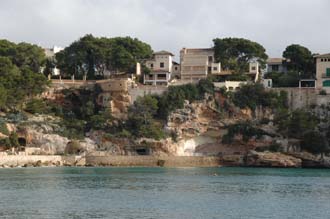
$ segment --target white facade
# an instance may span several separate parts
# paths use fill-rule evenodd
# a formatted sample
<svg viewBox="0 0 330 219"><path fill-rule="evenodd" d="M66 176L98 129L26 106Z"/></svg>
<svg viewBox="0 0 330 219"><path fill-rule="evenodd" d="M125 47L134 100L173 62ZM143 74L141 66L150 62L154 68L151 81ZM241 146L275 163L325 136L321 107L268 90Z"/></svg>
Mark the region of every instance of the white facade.
<svg viewBox="0 0 330 219"><path fill-rule="evenodd" d="M157 85L168 85L171 79L172 72L176 72L179 71L179 66L173 62L173 54L169 52L165 51L158 51L160 52L155 52L153 55L153 59L146 61L146 66L150 69L150 73L146 75L144 75L144 84Z"/></svg>
<svg viewBox="0 0 330 219"><path fill-rule="evenodd" d="M171 80L171 73L166 71L154 71L149 74L145 74L144 77L144 84L149 85L168 85L170 80Z"/></svg>
<svg viewBox="0 0 330 219"><path fill-rule="evenodd" d="M214 87L217 88L221 88L225 87L227 91L234 91L239 89L242 84L246 84L249 82L243 81L226 81L224 82L214 82Z"/></svg>
<svg viewBox="0 0 330 219"><path fill-rule="evenodd" d="M54 60L55 58L55 54L63 50L64 50L64 48L55 46L52 47L54 48L46 48L44 49L46 58ZM56 67L52 69L52 75L60 75L60 70Z"/></svg>
<svg viewBox="0 0 330 219"><path fill-rule="evenodd" d="M172 72L173 60L173 56L175 56L171 53L166 51L161 51L153 54L153 59L146 62L146 66L152 71L156 71L160 70L163 71Z"/></svg>

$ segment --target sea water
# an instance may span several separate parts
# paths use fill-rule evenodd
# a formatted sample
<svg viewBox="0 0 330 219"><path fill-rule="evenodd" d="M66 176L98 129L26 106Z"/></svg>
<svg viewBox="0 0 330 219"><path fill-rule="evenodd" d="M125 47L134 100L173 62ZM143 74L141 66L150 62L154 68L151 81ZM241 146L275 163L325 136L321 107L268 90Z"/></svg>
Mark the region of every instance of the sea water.
<svg viewBox="0 0 330 219"><path fill-rule="evenodd" d="M44 219L53 218L132 218L136 219L145 218L193 219L204 218L330 218L330 170L323 169L276 169L254 168L78 168L63 167L59 168L34 168L0 169L0 218L40 218Z"/></svg>

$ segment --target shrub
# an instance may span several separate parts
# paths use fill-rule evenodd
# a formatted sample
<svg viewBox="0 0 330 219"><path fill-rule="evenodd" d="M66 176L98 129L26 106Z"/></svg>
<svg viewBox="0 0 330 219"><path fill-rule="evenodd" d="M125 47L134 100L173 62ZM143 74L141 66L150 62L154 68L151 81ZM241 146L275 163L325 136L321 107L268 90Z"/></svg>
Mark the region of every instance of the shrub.
<svg viewBox="0 0 330 219"><path fill-rule="evenodd" d="M38 99L32 99L26 104L25 109L25 111L34 114L39 114L46 113L48 110L48 108L44 100Z"/></svg>
<svg viewBox="0 0 330 219"><path fill-rule="evenodd" d="M4 121L0 121L0 133L4 134L5 135L9 135L9 129L8 131L7 126L5 122Z"/></svg>
<svg viewBox="0 0 330 219"><path fill-rule="evenodd" d="M232 143L233 140L236 135L242 135L242 137L243 141L247 142L249 140L253 137L255 137L258 139L262 137L260 136L267 134L266 132L258 128L253 127L249 122L241 122L243 123L239 123L231 125L228 126L228 130L227 134L223 136L222 142L226 144L228 144Z"/></svg>
<svg viewBox="0 0 330 219"><path fill-rule="evenodd" d="M9 135L10 146L12 147L16 147L20 146L18 139L18 136L16 132L14 132Z"/></svg>
<svg viewBox="0 0 330 219"><path fill-rule="evenodd" d="M319 95L327 95L327 92L326 91L322 89L321 91L320 89Z"/></svg>
<svg viewBox="0 0 330 219"><path fill-rule="evenodd" d="M75 140L71 141L67 144L67 145L64 152L66 154L79 154L84 151L84 149L81 145L79 141Z"/></svg>
<svg viewBox="0 0 330 219"><path fill-rule="evenodd" d="M237 106L241 108L249 108L253 110L254 110L259 106L274 108L284 108L286 107L287 99L287 94L286 92L282 92L279 94L275 92L271 91L266 91L262 84L246 84L241 86L240 90L237 91L233 94L232 99L233 103Z"/></svg>
<svg viewBox="0 0 330 219"><path fill-rule="evenodd" d="M303 134L301 145L301 149L302 149L315 154L321 154L326 153L330 151L330 148L328 143L326 137L319 132L317 131L310 131Z"/></svg>

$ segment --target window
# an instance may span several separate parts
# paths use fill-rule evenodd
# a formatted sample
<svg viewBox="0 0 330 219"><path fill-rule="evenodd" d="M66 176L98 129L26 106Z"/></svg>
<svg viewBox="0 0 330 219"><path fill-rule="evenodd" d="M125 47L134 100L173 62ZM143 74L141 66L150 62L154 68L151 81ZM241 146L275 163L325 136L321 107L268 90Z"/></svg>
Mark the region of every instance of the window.
<svg viewBox="0 0 330 219"><path fill-rule="evenodd" d="M173 68L176 70L178 70L178 67Z"/></svg>
<svg viewBox="0 0 330 219"><path fill-rule="evenodd" d="M330 76L330 68L326 68L326 76Z"/></svg>
<svg viewBox="0 0 330 219"><path fill-rule="evenodd" d="M323 62L323 59L321 59L321 62Z"/></svg>
<svg viewBox="0 0 330 219"><path fill-rule="evenodd" d="M151 62L150 67L151 68L155 67L154 66Z"/></svg>
<svg viewBox="0 0 330 219"><path fill-rule="evenodd" d="M210 73L212 68L210 67L208 67L208 73Z"/></svg>
<svg viewBox="0 0 330 219"><path fill-rule="evenodd" d="M256 69L255 65L254 67L253 65L251 68L252 71L255 71Z"/></svg>
<svg viewBox="0 0 330 219"><path fill-rule="evenodd" d="M160 64L160 68L164 68L164 62L161 62Z"/></svg>
<svg viewBox="0 0 330 219"><path fill-rule="evenodd" d="M208 60L209 62L213 62L213 56L208 56Z"/></svg>
<svg viewBox="0 0 330 219"><path fill-rule="evenodd" d="M279 71L279 65L272 65L272 71L277 71L275 72Z"/></svg>
<svg viewBox="0 0 330 219"><path fill-rule="evenodd" d="M330 87L330 80L325 80L327 81L323 81L323 87Z"/></svg>
<svg viewBox="0 0 330 219"><path fill-rule="evenodd" d="M213 71L217 71L219 69L217 67L213 67Z"/></svg>

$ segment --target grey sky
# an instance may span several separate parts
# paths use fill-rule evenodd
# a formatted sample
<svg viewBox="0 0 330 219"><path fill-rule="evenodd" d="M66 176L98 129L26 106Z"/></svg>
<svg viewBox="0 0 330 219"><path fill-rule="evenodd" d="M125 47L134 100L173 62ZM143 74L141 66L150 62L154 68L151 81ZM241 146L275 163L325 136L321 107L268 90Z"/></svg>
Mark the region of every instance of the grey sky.
<svg viewBox="0 0 330 219"><path fill-rule="evenodd" d="M330 0L324 0L23 0L0 0L0 38L5 38L17 42L24 41L38 44L45 47L49 47L53 45L66 46L83 35L90 33L96 36L129 36L136 37L150 44L154 50L169 50L177 55L181 47L207 47L212 46L212 39L219 37L244 37L260 43L264 46L270 56L280 56L287 45L297 43L306 46L315 53L325 53L330 52Z"/></svg>

